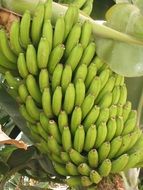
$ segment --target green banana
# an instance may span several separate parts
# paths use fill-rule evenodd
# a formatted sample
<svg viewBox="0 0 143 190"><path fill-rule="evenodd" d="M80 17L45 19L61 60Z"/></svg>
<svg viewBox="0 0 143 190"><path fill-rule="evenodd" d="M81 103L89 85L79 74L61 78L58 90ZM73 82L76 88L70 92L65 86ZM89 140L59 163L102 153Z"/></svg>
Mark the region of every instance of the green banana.
<svg viewBox="0 0 143 190"><path fill-rule="evenodd" d="M82 114L82 119L84 119L90 111L92 108L94 104L95 98L95 96L91 94L88 94L85 98L81 106Z"/></svg>
<svg viewBox="0 0 143 190"><path fill-rule="evenodd" d="M37 103L41 104L41 93L38 85L34 76L30 74L29 74L26 79L26 85L28 90L30 94Z"/></svg>
<svg viewBox="0 0 143 190"><path fill-rule="evenodd" d="M92 183L92 182L89 177L85 176L82 176L81 178L81 182L82 186L87 187L93 184Z"/></svg>
<svg viewBox="0 0 143 190"><path fill-rule="evenodd" d="M120 75L116 75L115 87L116 86L122 86L124 82L124 76Z"/></svg>
<svg viewBox="0 0 143 190"><path fill-rule="evenodd" d="M12 63L13 62L11 62L4 56L2 52L0 52L0 67L6 69L7 70L16 71L17 69L17 65Z"/></svg>
<svg viewBox="0 0 143 190"><path fill-rule="evenodd" d="M109 117L111 118L115 118L117 114L117 106L113 104L113 105L110 106L109 111Z"/></svg>
<svg viewBox="0 0 143 190"><path fill-rule="evenodd" d="M14 77L10 71L7 71L5 74L5 79L9 86L10 87L14 89L14 90L18 90L18 89L20 82L17 78Z"/></svg>
<svg viewBox="0 0 143 190"><path fill-rule="evenodd" d="M41 92L42 92L45 90L43 89L49 87L49 74L47 70L48 69L41 69L40 73L39 74L39 87Z"/></svg>
<svg viewBox="0 0 143 190"><path fill-rule="evenodd" d="M87 73L87 65L83 64L79 66L75 72L74 79L73 80L75 84L78 79L83 79L81 80L85 81Z"/></svg>
<svg viewBox="0 0 143 190"><path fill-rule="evenodd" d="M38 5L34 13L34 14L31 27L31 36L33 44L36 45L39 43L41 33L44 17L44 11L45 13L44 9L44 5L43 4L39 4L41 5Z"/></svg>
<svg viewBox="0 0 143 190"><path fill-rule="evenodd" d="M123 105L122 104L118 104L117 107L117 115L118 117L123 115Z"/></svg>
<svg viewBox="0 0 143 190"><path fill-rule="evenodd" d="M82 125L79 125L76 130L74 137L73 144L74 149L80 153L82 152L84 145L85 137L85 133L84 129Z"/></svg>
<svg viewBox="0 0 143 190"><path fill-rule="evenodd" d="M26 99L29 94L25 84L20 84L18 88L18 93L20 97L23 102L24 104L26 100Z"/></svg>
<svg viewBox="0 0 143 190"><path fill-rule="evenodd" d="M78 167L78 171L81 175L85 176L89 176L91 170L89 166L85 163L81 163Z"/></svg>
<svg viewBox="0 0 143 190"><path fill-rule="evenodd" d="M68 152L69 150L72 146L72 140L71 133L68 126L66 126L63 128L62 137L62 144L65 151Z"/></svg>
<svg viewBox="0 0 143 190"><path fill-rule="evenodd" d="M20 35L19 33L20 37L20 41L22 46L26 49L28 45L28 43L29 45L31 41L30 37L30 33L31 19L31 15L29 10L26 10L21 19L20 26Z"/></svg>
<svg viewBox="0 0 143 190"><path fill-rule="evenodd" d="M112 104L117 104L120 98L121 91L120 90L120 86L115 86L112 92Z"/></svg>
<svg viewBox="0 0 143 190"><path fill-rule="evenodd" d="M78 45L81 33L81 23L79 23L77 22L72 28L68 36L65 47L65 57L67 57L71 54L70 53L72 50L76 45L77 43ZM59 36L59 33L58 34Z"/></svg>
<svg viewBox="0 0 143 190"><path fill-rule="evenodd" d="M68 116L66 112L64 111L60 111L59 115L58 116L58 123L59 129L62 135L63 129L66 125L67 127L68 125Z"/></svg>
<svg viewBox="0 0 143 190"><path fill-rule="evenodd" d="M64 163L66 163L70 161L70 158L68 153L66 152L61 152L60 155L61 158Z"/></svg>
<svg viewBox="0 0 143 190"><path fill-rule="evenodd" d="M82 116L82 112L80 107L76 106L72 113L71 118L71 122L70 127L72 134L75 134L75 132L77 128L81 123Z"/></svg>
<svg viewBox="0 0 143 190"><path fill-rule="evenodd" d="M66 169L69 175L74 176L79 175L77 168L72 162L67 162L66 165Z"/></svg>
<svg viewBox="0 0 143 190"><path fill-rule="evenodd" d="M37 62L38 66L40 69L47 68L48 63L50 54L50 49L49 40L46 38L42 37L40 40L39 45L38 43L37 58Z"/></svg>
<svg viewBox="0 0 143 190"><path fill-rule="evenodd" d="M43 128L47 133L48 131L49 120L48 117L43 113L45 112L41 112L40 115L40 122Z"/></svg>
<svg viewBox="0 0 143 190"><path fill-rule="evenodd" d="M64 17L62 16L60 16L57 20L55 25L53 37L53 47L57 47L56 46L63 43L64 42L65 28L65 24Z"/></svg>
<svg viewBox="0 0 143 190"><path fill-rule="evenodd" d="M101 89L105 86L109 78L110 74L110 70L108 69L103 70L100 74L99 77L101 81Z"/></svg>
<svg viewBox="0 0 143 190"><path fill-rule="evenodd" d="M95 96L95 100L96 99L100 91L101 87L101 82L100 78L96 76L92 81L87 92L87 94L91 94L90 93L94 95Z"/></svg>
<svg viewBox="0 0 143 190"><path fill-rule="evenodd" d="M32 98L33 97L29 96L26 98L26 109L29 114L34 120L39 121L40 115L40 111L36 104Z"/></svg>
<svg viewBox="0 0 143 190"><path fill-rule="evenodd" d="M26 120L29 122L34 124L35 122L35 121L29 114L26 109L25 105L20 105L19 109L21 114L25 119Z"/></svg>
<svg viewBox="0 0 143 190"><path fill-rule="evenodd" d="M22 78L26 78L27 77L29 73L27 67L25 58L24 53L20 53L17 60L17 65L19 73Z"/></svg>
<svg viewBox="0 0 143 190"><path fill-rule="evenodd" d="M52 76L52 81L51 83L52 89L53 92L57 86L60 86L62 76L63 70L63 65L62 64L58 64L55 69Z"/></svg>
<svg viewBox="0 0 143 190"><path fill-rule="evenodd" d="M98 157L98 153L96 149L91 149L88 153L88 162L90 167L95 168L98 166L98 162L99 158Z"/></svg>
<svg viewBox="0 0 143 190"><path fill-rule="evenodd" d="M71 177L66 179L66 183L71 187L75 187L83 185L81 183L81 178L79 177Z"/></svg>
<svg viewBox="0 0 143 190"><path fill-rule="evenodd" d="M38 122L36 127L37 131L44 140L47 141L48 139L48 135L42 127L40 123Z"/></svg>
<svg viewBox="0 0 143 190"><path fill-rule="evenodd" d="M55 138L53 136L49 136L48 139L48 145L47 143L48 147L49 151L50 151L55 154L59 155L61 151L62 148L61 147L57 142Z"/></svg>
<svg viewBox="0 0 143 190"><path fill-rule="evenodd" d="M134 146L139 139L142 133L142 132L138 127L135 131L130 134L131 141L130 142L128 149L129 150Z"/></svg>
<svg viewBox="0 0 143 190"><path fill-rule="evenodd" d="M53 94L52 101L52 106L53 114L57 116L58 116L60 111L61 111L62 103L62 88L59 86L57 86Z"/></svg>
<svg viewBox="0 0 143 190"><path fill-rule="evenodd" d="M85 90L85 85L82 79L78 79L75 83L75 106L81 106L85 98L85 92L86 88Z"/></svg>
<svg viewBox="0 0 143 190"><path fill-rule="evenodd" d="M73 3L73 5L75 5L79 8L80 8L85 4L86 0L74 0Z"/></svg>
<svg viewBox="0 0 143 190"><path fill-rule="evenodd" d="M117 127L116 124L116 119L115 118L111 118L108 120L107 127L107 134L106 139L107 141L111 141L115 135Z"/></svg>
<svg viewBox="0 0 143 190"><path fill-rule="evenodd" d="M64 53L65 48L63 44L60 44L58 45L51 51L48 64L48 69L50 74L53 74L54 70L55 69L57 65L60 61Z"/></svg>
<svg viewBox="0 0 143 190"><path fill-rule="evenodd" d="M110 92L108 92L104 94L102 98L99 102L98 105L102 108L107 108L111 106L112 102L112 93Z"/></svg>
<svg viewBox="0 0 143 190"><path fill-rule="evenodd" d="M86 48L90 41L92 32L92 26L89 20L86 20L83 24L81 29L81 33L80 42L85 50L85 48ZM77 2L76 0L76 5L77 5L81 4L80 5L82 4L78 3L79 1L82 2L83 5L83 2L87 2L84 0L78 0Z"/></svg>
<svg viewBox="0 0 143 190"><path fill-rule="evenodd" d="M13 22L10 29L10 45L13 52L17 55L19 55L19 53L23 52L23 50L20 44L20 39L19 41L20 35L19 36L20 32L20 22L16 20L16 21Z"/></svg>
<svg viewBox="0 0 143 190"><path fill-rule="evenodd" d="M133 131L136 126L137 120L137 111L133 110L132 109L127 120L124 125L124 128L122 132L122 135L125 135Z"/></svg>
<svg viewBox="0 0 143 190"><path fill-rule="evenodd" d="M97 135L95 143L95 147L98 148L100 147L102 143L106 140L107 132L107 127L105 122L104 122L100 123L100 124L97 129Z"/></svg>
<svg viewBox="0 0 143 190"><path fill-rule="evenodd" d="M54 161L60 164L63 164L63 162L61 158L57 155L53 153L50 154L52 155L50 155L53 161Z"/></svg>
<svg viewBox="0 0 143 190"><path fill-rule="evenodd" d="M65 165L60 164L56 162L53 162L53 164L55 171L59 174L63 176L68 176L68 173L65 167Z"/></svg>
<svg viewBox="0 0 143 190"><path fill-rule="evenodd" d="M94 62L96 66L98 71L97 71L99 75L100 73L99 74L100 67L101 69L103 65L107 65L102 61L101 60L98 56L96 56L93 61L93 64Z"/></svg>
<svg viewBox="0 0 143 190"><path fill-rule="evenodd" d="M124 85L120 87L120 97L118 101L118 104L120 104L124 105L126 103L127 97L127 89L125 83Z"/></svg>
<svg viewBox="0 0 143 190"><path fill-rule="evenodd" d="M123 137L119 136L115 138L111 141L110 146L110 151L108 155L108 158L111 159L115 157L115 156L118 152L122 144L122 138Z"/></svg>
<svg viewBox="0 0 143 190"><path fill-rule="evenodd" d="M109 109L107 108L103 108L99 110L101 111L100 112L97 120L96 123L97 127L101 122L107 122L109 118Z"/></svg>
<svg viewBox="0 0 143 190"><path fill-rule="evenodd" d="M93 5L93 0L87 0L82 9L82 10L85 14L90 15L92 11Z"/></svg>
<svg viewBox="0 0 143 190"><path fill-rule="evenodd" d="M61 84L63 92L65 92L68 86L72 79L72 69L70 65L65 65L64 69L63 70L61 80Z"/></svg>
<svg viewBox="0 0 143 190"><path fill-rule="evenodd" d="M110 143L107 141L102 144L101 145L98 150L99 162L100 163L101 163L108 157L110 150Z"/></svg>
<svg viewBox="0 0 143 190"><path fill-rule="evenodd" d="M93 148L95 143L97 134L96 127L95 125L91 125L87 131L85 138L84 149L84 150L88 152L90 150Z"/></svg>
<svg viewBox="0 0 143 190"><path fill-rule="evenodd" d="M83 49L81 44L77 44L72 50L70 53L70 54L65 63L66 64L71 66L73 72L75 70L78 65L83 53Z"/></svg>
<svg viewBox="0 0 143 190"><path fill-rule="evenodd" d="M71 83L70 82L66 90L64 100L63 106L65 111L68 113L66 114L70 114L72 111L74 106L75 98L75 89L73 84Z"/></svg>
<svg viewBox="0 0 143 190"><path fill-rule="evenodd" d="M94 170L93 169L90 173L90 178L93 183L98 184L102 179L102 178L98 172Z"/></svg>
<svg viewBox="0 0 143 190"><path fill-rule="evenodd" d="M9 45L9 43L6 33L6 31L2 29L0 31L0 38L1 50L4 56L11 62L15 64L16 64L17 60L17 56L14 54Z"/></svg>
<svg viewBox="0 0 143 190"><path fill-rule="evenodd" d="M131 106L131 102L127 101L123 108L123 118L124 124L126 122L130 113L132 105Z"/></svg>
<svg viewBox="0 0 143 190"><path fill-rule="evenodd" d="M99 167L98 172L99 170L99 174L103 177L104 177L108 176L111 170L112 164L110 160L109 159L105 159Z"/></svg>
<svg viewBox="0 0 143 190"><path fill-rule="evenodd" d="M70 149L69 154L70 158L74 164L78 165L82 163L86 162L86 157L85 157L82 155L77 151L73 149Z"/></svg>
<svg viewBox="0 0 143 190"><path fill-rule="evenodd" d="M27 68L30 74L31 73L33 75L37 75L38 73L38 67L36 55L36 50L32 44L28 45L26 52L26 60Z"/></svg>
<svg viewBox="0 0 143 190"><path fill-rule="evenodd" d="M118 173L123 170L126 166L128 162L129 158L128 154L124 154L122 155L115 160L112 161L111 173Z"/></svg>
<svg viewBox="0 0 143 190"><path fill-rule="evenodd" d="M128 163L127 164L124 169L125 170L129 170L127 169L134 168L140 161L141 155L141 151L139 151L141 150L137 151L129 155Z"/></svg>
<svg viewBox="0 0 143 190"><path fill-rule="evenodd" d="M91 63L88 67L87 73L85 81L85 85L88 90L89 86L94 78L95 78L97 71L97 67L95 63Z"/></svg>
<svg viewBox="0 0 143 190"><path fill-rule="evenodd" d="M123 117L121 116L120 116L116 118L116 129L115 136L117 136L121 135L124 127Z"/></svg>
<svg viewBox="0 0 143 190"><path fill-rule="evenodd" d="M45 88L42 95L42 104L43 110L46 115L48 118L52 118L53 114L52 108L51 93L49 88Z"/></svg>
<svg viewBox="0 0 143 190"><path fill-rule="evenodd" d="M44 15L44 20L50 19L51 21L52 13L52 0L49 0L44 4L45 8L44 6L45 10Z"/></svg>

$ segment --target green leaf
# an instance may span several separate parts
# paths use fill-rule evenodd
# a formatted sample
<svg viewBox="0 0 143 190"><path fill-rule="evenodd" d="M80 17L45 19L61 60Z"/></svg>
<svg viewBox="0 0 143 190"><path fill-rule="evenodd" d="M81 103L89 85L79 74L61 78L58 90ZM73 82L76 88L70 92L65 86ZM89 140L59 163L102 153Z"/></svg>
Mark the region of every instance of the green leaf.
<svg viewBox="0 0 143 190"><path fill-rule="evenodd" d="M7 162L8 158L9 158L13 151L17 149L15 146L9 145L5 145L0 151L0 157L3 161Z"/></svg>
<svg viewBox="0 0 143 190"><path fill-rule="evenodd" d="M10 168L9 167L4 161L0 159L0 175L4 175L8 172Z"/></svg>

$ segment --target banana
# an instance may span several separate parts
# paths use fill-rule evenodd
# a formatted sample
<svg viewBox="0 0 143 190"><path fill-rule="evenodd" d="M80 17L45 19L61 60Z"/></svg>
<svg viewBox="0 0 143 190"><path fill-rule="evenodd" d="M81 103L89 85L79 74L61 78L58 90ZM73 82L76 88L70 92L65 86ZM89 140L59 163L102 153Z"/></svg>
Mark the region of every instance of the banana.
<svg viewBox="0 0 143 190"><path fill-rule="evenodd" d="M83 55L80 61L80 64L86 64L88 66L91 62L95 54L96 47L94 42L90 42L88 46L86 48L83 53Z"/></svg>
<svg viewBox="0 0 143 190"><path fill-rule="evenodd" d="M52 118L53 114L52 108L51 93L49 88L45 88L42 95L42 105L44 112L48 118Z"/></svg>
<svg viewBox="0 0 143 190"><path fill-rule="evenodd" d="M93 184L92 183L92 182L89 177L85 176L82 176L81 178L81 182L82 186L87 187Z"/></svg>
<svg viewBox="0 0 143 190"><path fill-rule="evenodd" d="M43 89L49 87L49 74L47 70L48 69L41 69L40 73L39 74L39 87L41 92L42 92L45 90Z"/></svg>
<svg viewBox="0 0 143 190"><path fill-rule="evenodd" d="M13 52L17 55L19 55L19 53L23 52L23 50L20 44L20 39L19 41L20 35L19 36L20 32L19 34L20 30L20 22L17 20L13 21L13 22L10 29L10 45Z"/></svg>
<svg viewBox="0 0 143 190"><path fill-rule="evenodd" d="M117 106L113 104L113 105L110 106L109 111L109 117L111 118L115 118L117 114Z"/></svg>
<svg viewBox="0 0 143 190"><path fill-rule="evenodd" d="M79 66L75 72L74 79L73 80L75 84L78 79L83 79L81 80L85 81L87 74L87 65L83 64Z"/></svg>
<svg viewBox="0 0 143 190"><path fill-rule="evenodd" d="M124 85L120 87L120 97L118 101L118 104L120 104L124 105L126 103L127 97L127 89L125 83Z"/></svg>
<svg viewBox="0 0 143 190"><path fill-rule="evenodd" d="M66 112L64 111L60 111L59 115L58 116L58 123L59 129L62 135L63 131L63 128L66 126L68 126L68 116Z"/></svg>
<svg viewBox="0 0 143 190"><path fill-rule="evenodd" d="M123 105L122 104L118 104L117 109L117 115L118 117L123 115Z"/></svg>
<svg viewBox="0 0 143 190"><path fill-rule="evenodd" d="M99 77L101 81L101 89L105 86L109 78L110 74L110 70L108 69L103 70L100 74Z"/></svg>
<svg viewBox="0 0 143 190"><path fill-rule="evenodd" d="M14 54L9 45L9 42L6 34L6 30L5 32L2 28L0 31L0 38L1 50L4 56L11 62L15 64L16 64L17 60L17 56Z"/></svg>
<svg viewBox="0 0 143 190"><path fill-rule="evenodd" d="M124 82L124 77L121 75L116 75L115 87L116 86L120 86L124 83L123 80Z"/></svg>
<svg viewBox="0 0 143 190"><path fill-rule="evenodd" d="M43 24L42 35L42 37L47 39L48 41L49 52L51 52L53 40L53 30L51 22L51 20L45 20Z"/></svg>
<svg viewBox="0 0 143 190"><path fill-rule="evenodd" d="M74 164L78 165L82 163L86 162L86 157L82 156L79 152L73 149L70 149L69 154L70 158Z"/></svg>
<svg viewBox="0 0 143 190"><path fill-rule="evenodd" d="M64 53L65 48L63 44L60 44L54 48L50 54L48 65L48 69L50 74L53 74L54 70L56 67L56 66L60 61Z"/></svg>
<svg viewBox="0 0 143 190"><path fill-rule="evenodd" d="M52 106L53 114L57 116L58 116L60 111L61 111L62 103L62 88L59 86L57 86L53 94L52 101Z"/></svg>
<svg viewBox="0 0 143 190"><path fill-rule="evenodd" d="M97 127L101 122L107 122L109 118L109 109L107 108L103 108L99 110L101 111L100 112L97 120L96 123Z"/></svg>
<svg viewBox="0 0 143 190"><path fill-rule="evenodd" d="M35 102L34 101L31 96L28 96L26 99L26 109L29 114L34 120L39 121L40 117L40 111L37 106Z"/></svg>
<svg viewBox="0 0 143 190"><path fill-rule="evenodd" d="M61 158L64 163L66 163L70 161L70 158L68 153L66 152L61 152L60 155Z"/></svg>
<svg viewBox="0 0 143 190"><path fill-rule="evenodd" d="M43 128L47 133L48 131L49 120L48 117L43 113L45 112L41 112L40 115L40 122Z"/></svg>
<svg viewBox="0 0 143 190"><path fill-rule="evenodd" d="M19 73L22 78L26 78L27 77L29 73L27 67L25 58L24 53L20 53L17 60L17 65Z"/></svg>
<svg viewBox="0 0 143 190"><path fill-rule="evenodd" d="M85 4L86 0L74 0L73 3L73 5L75 5L79 8L80 8ZM87 29L89 29L88 27ZM88 33L84 33L86 34ZM85 35L85 36L86 36L87 35Z"/></svg>
<svg viewBox="0 0 143 190"><path fill-rule="evenodd" d="M121 116L120 116L116 118L116 129L115 136L117 136L121 135L124 127L123 117Z"/></svg>
<svg viewBox="0 0 143 190"><path fill-rule="evenodd" d="M71 177L66 179L66 183L71 187L75 187L83 185L81 183L81 178L79 177Z"/></svg>
<svg viewBox="0 0 143 190"><path fill-rule="evenodd" d="M96 149L91 149L88 153L88 162L90 167L95 168L98 166L98 162L99 158L98 157L98 153Z"/></svg>
<svg viewBox="0 0 143 190"><path fill-rule="evenodd" d="M99 147L98 152L99 159L99 163L101 163L108 157L110 150L110 143L107 141L105 142Z"/></svg>
<svg viewBox="0 0 143 190"><path fill-rule="evenodd" d="M98 148L100 147L102 143L106 140L107 132L107 127L105 122L103 122L98 126L97 131L97 135L95 143L95 147Z"/></svg>
<svg viewBox="0 0 143 190"><path fill-rule="evenodd" d="M54 72L53 72L51 85L52 87L52 91L54 91L56 87L60 85L63 71L63 65L62 64L58 64L55 68Z"/></svg>
<svg viewBox="0 0 143 190"><path fill-rule="evenodd" d="M53 162L53 164L55 171L59 174L63 176L68 176L68 173L65 167L65 165L60 164L56 162Z"/></svg>
<svg viewBox="0 0 143 190"><path fill-rule="evenodd" d="M45 5L44 17L44 21L45 20L49 19L50 20L52 16L52 0L48 0L44 5Z"/></svg>
<svg viewBox="0 0 143 190"><path fill-rule="evenodd" d="M64 18L65 17L61 16L56 20L56 22L54 30L53 39L53 47L57 47L56 46L63 43L64 41L65 27L65 23Z"/></svg>
<svg viewBox="0 0 143 190"><path fill-rule="evenodd" d="M72 111L74 106L75 98L75 89L73 84L71 83L70 83L67 88L65 94L63 106L64 110L68 113L66 114L70 114Z"/></svg>
<svg viewBox="0 0 143 190"><path fill-rule="evenodd" d="M82 112L80 107L76 106L72 113L71 118L70 131L71 129L72 134L75 134L75 132L77 128L81 123L82 116Z"/></svg>
<svg viewBox="0 0 143 190"><path fill-rule="evenodd" d="M67 162L66 165L66 169L69 175L74 176L79 175L77 168L72 162Z"/></svg>
<svg viewBox="0 0 143 190"><path fill-rule="evenodd" d="M100 112L100 108L99 107L95 105L88 114L85 119L83 123L85 131L87 132L87 131L91 125L95 123L98 117Z"/></svg>
<svg viewBox="0 0 143 190"><path fill-rule="evenodd" d="M91 63L88 67L87 73L85 81L85 85L88 90L89 86L94 78L95 78L97 71L97 67L95 63Z"/></svg>
<svg viewBox="0 0 143 190"><path fill-rule="evenodd" d="M76 46L77 43L78 45L81 33L81 23L77 22L72 28L68 36L65 47L65 57L67 58L70 54L71 50ZM59 33L58 34L59 36Z"/></svg>
<svg viewBox="0 0 143 190"><path fill-rule="evenodd" d="M108 155L108 158L111 159L115 157L115 156L119 150L122 144L122 138L123 137L119 136L115 138L111 141L110 146L110 151Z"/></svg>
<svg viewBox="0 0 143 190"><path fill-rule="evenodd" d="M72 50L70 53L70 54L65 63L66 64L71 66L73 72L75 70L79 63L83 53L83 48L81 44L77 44Z"/></svg>
<svg viewBox="0 0 143 190"><path fill-rule="evenodd" d="M20 84L18 88L18 93L23 103L25 103L26 99L29 94L25 84Z"/></svg>
<svg viewBox="0 0 143 190"><path fill-rule="evenodd" d="M115 135L117 127L116 124L116 119L115 118L111 118L108 120L107 127L107 134L106 139L107 141L111 141Z"/></svg>
<svg viewBox="0 0 143 190"><path fill-rule="evenodd" d="M63 92L65 92L68 86L72 79L72 69L70 65L65 65L64 69L63 70L61 80L61 84Z"/></svg>
<svg viewBox="0 0 143 190"><path fill-rule="evenodd" d="M120 98L121 91L120 90L120 86L115 86L112 92L112 104L117 104Z"/></svg>
<svg viewBox="0 0 143 190"><path fill-rule="evenodd" d="M92 11L93 5L93 0L87 0L82 9L82 10L85 14L90 15Z"/></svg>
<svg viewBox="0 0 143 190"><path fill-rule="evenodd" d="M99 104L100 108L107 108L111 106L112 102L112 93L110 92L108 92L104 94L101 100L100 99L98 106Z"/></svg>
<svg viewBox="0 0 143 190"><path fill-rule="evenodd" d="M17 65L16 65L11 62L4 56L2 52L0 52L0 67L6 69L7 70L16 71L17 69Z"/></svg>
<svg viewBox="0 0 143 190"><path fill-rule="evenodd" d="M14 77L10 71L7 71L5 74L5 79L9 86L10 87L14 89L14 90L18 90L18 89L20 82L19 80Z"/></svg>
<svg viewBox="0 0 143 190"><path fill-rule="evenodd" d="M135 134L132 136L131 134L131 140L132 140L134 139L133 136L135 137L135 142L132 143L132 141L131 142L131 146L130 144L128 148L128 153L130 154L136 151L137 150L142 150L143 144L143 135L141 132L140 135L138 130L137 134L138 133L138 135L136 134L135 136ZM136 137L137 135L138 137L139 138Z"/></svg>
<svg viewBox="0 0 143 190"><path fill-rule="evenodd" d="M100 92L101 86L101 82L100 78L96 76L92 81L87 92L87 94L91 94L90 93L94 95L95 96L95 100Z"/></svg>
<svg viewBox="0 0 143 190"><path fill-rule="evenodd" d="M85 133L84 129L82 125L79 125L76 130L74 137L73 144L74 149L80 153L82 152L84 145L85 137Z"/></svg>
<svg viewBox="0 0 143 190"><path fill-rule="evenodd" d="M130 149L133 150L131 148L134 146L139 139L142 133L142 131L138 128L133 132L132 132L130 137L131 139L128 149L129 151Z"/></svg>
<svg viewBox="0 0 143 190"><path fill-rule="evenodd" d="M75 23L77 22L78 18L78 12L79 12L77 7L72 5L70 5L66 12L64 17L65 21L65 31L64 38L65 36L64 40L65 40L72 28Z"/></svg>
<svg viewBox="0 0 143 190"><path fill-rule="evenodd" d="M68 126L66 126L63 128L62 137L62 144L65 151L68 152L69 150L72 146L72 140L71 133Z"/></svg>
<svg viewBox="0 0 143 190"><path fill-rule="evenodd" d="M81 33L80 42L85 50L85 48L86 48L90 41L92 32L92 26L89 20L86 20L83 24L81 29ZM81 2L82 1L82 5L84 1L85 2L87 1L83 0L78 0L77 2L76 0L76 4L79 5L78 2L80 1Z"/></svg>
<svg viewBox="0 0 143 190"><path fill-rule="evenodd" d="M41 34L42 26L44 18L44 11L45 13L44 9L44 5L42 4L40 4L40 6L39 4L34 12L34 14L31 27L31 36L33 44L37 46L39 42Z"/></svg>
<svg viewBox="0 0 143 190"><path fill-rule="evenodd" d="M32 44L28 45L26 53L26 60L27 68L30 74L31 73L33 75L37 75L38 73L38 67L36 55L36 50Z"/></svg>
<svg viewBox="0 0 143 190"><path fill-rule="evenodd" d="M60 155L61 149L62 149L60 145L58 144L56 140L53 136L49 136L48 139L48 147L49 151L50 151L55 154L58 155Z"/></svg>
<svg viewBox="0 0 143 190"><path fill-rule="evenodd" d="M89 166L85 163L81 163L78 167L79 168L77 168L79 173L84 176L89 176L91 170Z"/></svg>
<svg viewBox="0 0 143 190"><path fill-rule="evenodd" d="M100 75L101 72L107 69L109 69L109 68L108 64L104 63L99 69L98 71L98 75ZM112 75L112 71L110 69L110 75Z"/></svg>
<svg viewBox="0 0 143 190"><path fill-rule="evenodd" d="M98 56L96 56L93 61L93 64L94 62L97 68L97 70L101 70L99 69L104 65L106 64L102 61L101 60ZM100 74L99 72L98 74Z"/></svg>
<svg viewBox="0 0 143 190"><path fill-rule="evenodd" d="M26 49L28 45L28 43L29 45L31 41L30 37L30 33L31 19L31 15L29 10L26 10L21 19L20 26L20 35L19 33L20 37L20 41L22 46Z"/></svg>
<svg viewBox="0 0 143 190"><path fill-rule="evenodd" d="M63 162L61 158L57 155L53 153L50 154L52 155L50 155L53 161L54 161L60 164L63 164Z"/></svg>
<svg viewBox="0 0 143 190"><path fill-rule="evenodd" d="M50 49L49 40L46 38L42 37L40 40L39 45L38 43L37 58L37 62L38 66L40 69L47 68L49 57L50 53Z"/></svg>
<svg viewBox="0 0 143 190"><path fill-rule="evenodd" d="M44 140L47 141L48 139L48 135L42 127L40 123L38 122L36 127L37 131Z"/></svg>
<svg viewBox="0 0 143 190"><path fill-rule="evenodd" d="M127 120L130 112L131 110L131 106L132 108L131 102L127 101L123 108L123 118L124 124Z"/></svg>
<svg viewBox="0 0 143 190"><path fill-rule="evenodd" d="M75 83L75 106L81 106L85 98L85 92L86 88L85 90L85 85L82 79L78 79Z"/></svg>
<svg viewBox="0 0 143 190"><path fill-rule="evenodd" d="M29 114L26 109L25 105L20 105L19 109L21 114L24 118L26 120L29 122L34 124L35 122L35 121Z"/></svg>
<svg viewBox="0 0 143 190"><path fill-rule="evenodd" d="M48 133L53 136L58 143L61 144L61 135L57 125L55 121L53 120L49 120L49 122L47 128Z"/></svg>
<svg viewBox="0 0 143 190"><path fill-rule="evenodd" d="M90 150L93 148L95 143L97 134L96 127L95 125L91 125L87 131L85 139L84 148L84 150L88 152Z"/></svg>
<svg viewBox="0 0 143 190"><path fill-rule="evenodd" d="M141 155L142 155L140 150L138 151L137 151L129 155L129 157L128 162L124 169L125 170L129 170L130 168L134 168L140 161Z"/></svg>
<svg viewBox="0 0 143 190"><path fill-rule="evenodd" d="M117 160L112 161L111 173L118 173L122 171L123 171L126 166L128 162L129 158L128 154L124 154L122 155L116 159Z"/></svg>
<svg viewBox="0 0 143 190"><path fill-rule="evenodd" d="M84 119L90 111L92 108L94 104L95 98L95 96L91 94L88 94L85 98L81 106L82 114L82 119Z"/></svg>
<svg viewBox="0 0 143 190"><path fill-rule="evenodd" d="M122 135L125 135L133 131L136 126L137 120L137 111L133 110L132 109L127 120L124 125L124 128L122 132Z"/></svg>
<svg viewBox="0 0 143 190"><path fill-rule="evenodd" d="M102 178L98 172L94 170L93 169L90 173L90 178L93 183L98 184L102 179Z"/></svg>
<svg viewBox="0 0 143 190"><path fill-rule="evenodd" d="M32 97L37 103L41 104L41 96L42 98L41 93L39 87L34 76L30 74L29 74L26 79L26 85L29 92Z"/></svg>
<svg viewBox="0 0 143 190"><path fill-rule="evenodd" d="M112 164L110 160L108 159L107 159L103 161L101 165L100 165L98 170L100 175L103 177L104 177L108 176L111 170Z"/></svg>

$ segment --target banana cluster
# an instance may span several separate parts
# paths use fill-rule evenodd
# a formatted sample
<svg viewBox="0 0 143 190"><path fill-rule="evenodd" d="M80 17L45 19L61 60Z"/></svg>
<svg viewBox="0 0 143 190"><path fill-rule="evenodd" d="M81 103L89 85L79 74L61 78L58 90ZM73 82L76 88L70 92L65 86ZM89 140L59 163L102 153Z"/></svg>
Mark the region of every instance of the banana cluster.
<svg viewBox="0 0 143 190"><path fill-rule="evenodd" d="M58 18L53 25L51 15L51 8L52 4L49 0L46 5L39 5L32 19L29 11L26 11L20 21L15 21L12 25L8 39L6 32L2 28L0 31L0 70L4 75L8 86L14 93L18 100L21 114L26 120L32 136L40 152L46 154L51 160L56 172L62 176L67 177L67 182L69 186L76 186L81 185L86 187L98 184L103 178L113 173L117 173L135 167L142 165L143 159L143 153L142 149L143 139L143 135L140 129L136 126L137 112L131 108L131 102L127 101L127 89L124 81L124 77L112 72L109 67L98 58L96 54L96 45L92 40L92 27L89 21L82 23L78 22L78 7L70 6L65 14Z"/></svg>

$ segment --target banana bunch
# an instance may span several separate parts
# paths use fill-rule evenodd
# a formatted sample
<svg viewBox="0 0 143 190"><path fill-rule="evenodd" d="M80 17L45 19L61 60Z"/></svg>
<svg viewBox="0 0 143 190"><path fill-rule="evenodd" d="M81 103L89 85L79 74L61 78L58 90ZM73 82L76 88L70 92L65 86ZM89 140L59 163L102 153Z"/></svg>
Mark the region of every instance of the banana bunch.
<svg viewBox="0 0 143 190"><path fill-rule="evenodd" d="M113 173L117 173L135 167L141 166L143 162L143 135L141 130L136 126L137 112L132 109L131 102L127 101L127 89L124 81L124 77L112 72L109 67L98 58L96 54L96 45L92 40L92 26L88 20L81 24L78 20L78 10L75 6L70 6L65 14L58 18L54 24L52 23L51 16L52 1L48 1L46 5L39 5L33 18L28 10L25 12L20 21L15 21L12 25L8 39L6 32L2 28L0 31L0 71L3 72L7 85L15 93L15 97L19 103L20 112L27 122L27 126L30 130L33 138L40 152L46 154L50 158L57 173L66 177L67 184L72 187L81 185L88 187L98 184L103 178Z"/></svg>

